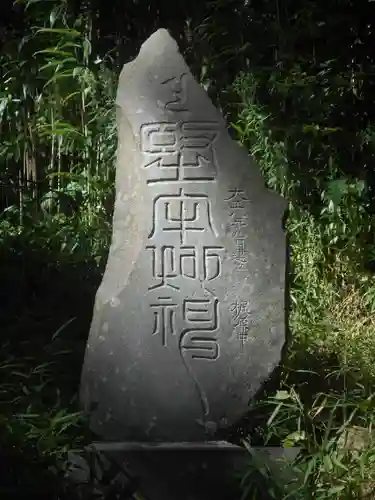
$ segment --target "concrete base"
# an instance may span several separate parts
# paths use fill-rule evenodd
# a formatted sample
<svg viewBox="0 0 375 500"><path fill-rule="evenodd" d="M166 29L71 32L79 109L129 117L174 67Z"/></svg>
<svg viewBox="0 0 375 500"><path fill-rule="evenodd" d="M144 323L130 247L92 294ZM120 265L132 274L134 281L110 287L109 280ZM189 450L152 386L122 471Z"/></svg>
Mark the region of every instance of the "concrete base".
<svg viewBox="0 0 375 500"><path fill-rule="evenodd" d="M211 442L206 443L166 443L156 444L134 443L94 443L88 450L103 457L107 463L115 463L122 472L129 478L136 481L138 485L137 492L141 495L133 498L152 500L239 500L242 495L240 481L250 469L265 466L280 479L287 482L295 480L290 464L295 459L299 452L299 448L257 448L251 449L251 453L244 448L225 442ZM85 478L81 468L80 481ZM76 472L74 480L78 480Z"/></svg>

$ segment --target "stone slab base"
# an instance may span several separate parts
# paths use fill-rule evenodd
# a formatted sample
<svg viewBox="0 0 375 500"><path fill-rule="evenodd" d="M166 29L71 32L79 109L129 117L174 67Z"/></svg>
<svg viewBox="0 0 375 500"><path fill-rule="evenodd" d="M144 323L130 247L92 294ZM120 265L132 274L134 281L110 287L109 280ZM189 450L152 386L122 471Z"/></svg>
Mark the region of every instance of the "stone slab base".
<svg viewBox="0 0 375 500"><path fill-rule="evenodd" d="M133 497L142 500L239 500L241 496L240 479L247 473L255 456L257 464L264 464L275 474L283 478L287 482L295 480L290 465L298 454L299 448L281 448L277 447L253 448L251 454L244 448L222 441L220 442L192 443L163 443L153 444L132 442L120 443L94 443L87 449L101 457L102 464L116 464L128 481L136 481L138 495ZM84 481L89 472L81 458L75 457L76 469L72 468L71 477L74 481ZM81 471L77 473L77 465Z"/></svg>

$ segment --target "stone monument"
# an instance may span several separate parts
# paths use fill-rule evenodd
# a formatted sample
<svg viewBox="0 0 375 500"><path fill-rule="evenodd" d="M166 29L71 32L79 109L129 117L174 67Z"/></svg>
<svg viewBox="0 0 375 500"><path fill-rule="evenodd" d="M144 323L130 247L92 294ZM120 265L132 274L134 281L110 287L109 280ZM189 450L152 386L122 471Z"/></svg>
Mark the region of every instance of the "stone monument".
<svg viewBox="0 0 375 500"><path fill-rule="evenodd" d="M91 428L102 440L153 443L204 442L214 440L217 431L228 428L246 414L254 397L279 363L285 341L285 293L286 239L282 224L286 203L280 196L266 188L259 170L245 150L230 138L223 118L200 85L196 82L179 52L177 44L164 29L159 29L143 44L137 58L124 66L120 78L117 97L119 139L112 241L103 281L97 293L82 375L81 400L86 411L91 411Z"/></svg>

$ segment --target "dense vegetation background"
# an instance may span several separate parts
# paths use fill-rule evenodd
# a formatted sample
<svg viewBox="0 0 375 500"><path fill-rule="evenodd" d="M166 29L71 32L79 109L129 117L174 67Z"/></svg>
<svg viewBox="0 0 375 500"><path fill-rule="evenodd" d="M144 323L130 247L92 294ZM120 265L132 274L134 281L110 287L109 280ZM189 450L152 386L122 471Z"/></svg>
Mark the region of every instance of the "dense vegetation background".
<svg viewBox="0 0 375 500"><path fill-rule="evenodd" d="M294 492L292 498L362 498L371 493L374 482L375 448L371 438L374 415L373 393L375 376L375 278L374 214L375 202L375 51L375 3L370 0L260 0L171 1L117 0L2 0L0 24L0 280L1 378L0 382L1 498L92 498L93 492L68 492L62 478L69 450L79 449L90 440L84 420L77 410L76 394L95 293L104 267L110 239L116 141L114 101L118 75L123 65L136 55L142 42L157 28L166 27L177 40L192 71L227 118L232 135L249 149L261 165L268 185L287 197L290 203L287 226L291 247L291 344L282 370L280 387L273 388L258 415L231 434L236 442L252 433L260 443L298 444L304 450L294 468L304 471L302 488ZM255 498L265 487L258 488L252 470L243 480L244 498ZM362 437L360 457L343 445L349 434ZM265 478L270 497L281 498L287 494L285 487Z"/></svg>

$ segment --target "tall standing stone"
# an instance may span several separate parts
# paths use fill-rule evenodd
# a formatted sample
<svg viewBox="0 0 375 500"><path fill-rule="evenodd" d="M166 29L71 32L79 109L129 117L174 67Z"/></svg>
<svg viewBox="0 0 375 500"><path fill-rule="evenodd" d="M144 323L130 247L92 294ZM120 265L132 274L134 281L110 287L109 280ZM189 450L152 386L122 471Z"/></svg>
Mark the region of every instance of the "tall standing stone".
<svg viewBox="0 0 375 500"><path fill-rule="evenodd" d="M91 429L103 439L120 441L196 441L212 439L217 430L233 424L247 412L252 398L279 363L285 339L284 301L286 244L282 221L286 205L284 200L266 188L261 174L244 149L231 140L222 117L203 89L194 79L168 32L161 28L142 45L138 58L124 66L120 78L117 97L119 141L112 243L102 284L98 290L82 375L81 398L86 410L92 409Z"/></svg>

